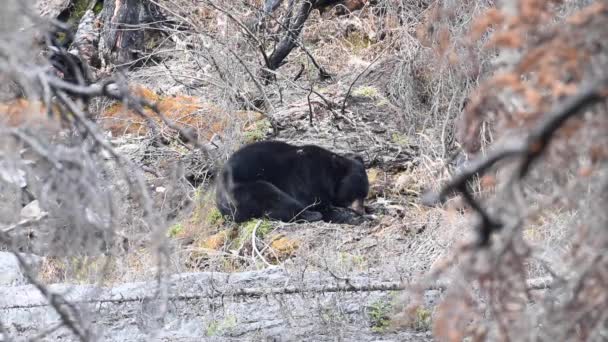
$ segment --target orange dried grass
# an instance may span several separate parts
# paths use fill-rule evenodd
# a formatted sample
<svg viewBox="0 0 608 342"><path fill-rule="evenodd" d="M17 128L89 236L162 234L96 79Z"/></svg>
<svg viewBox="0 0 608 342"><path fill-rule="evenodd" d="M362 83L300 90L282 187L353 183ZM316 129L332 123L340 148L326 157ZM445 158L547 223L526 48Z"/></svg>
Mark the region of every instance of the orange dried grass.
<svg viewBox="0 0 608 342"><path fill-rule="evenodd" d="M250 111L237 111L230 115L221 108L213 104L201 102L197 97L185 96L163 97L144 87L139 86L134 88L134 93L151 102L155 102L158 109L166 119L181 127L195 129L199 138L210 140L214 134L222 134L235 120L246 125L261 119L263 114ZM100 122L103 128L110 131L115 137L127 134L139 136L148 134L148 117L159 127L161 131L166 131L168 128L158 116L149 108L145 109L146 119L131 110L126 110L122 104L118 103L106 109L100 116Z"/></svg>

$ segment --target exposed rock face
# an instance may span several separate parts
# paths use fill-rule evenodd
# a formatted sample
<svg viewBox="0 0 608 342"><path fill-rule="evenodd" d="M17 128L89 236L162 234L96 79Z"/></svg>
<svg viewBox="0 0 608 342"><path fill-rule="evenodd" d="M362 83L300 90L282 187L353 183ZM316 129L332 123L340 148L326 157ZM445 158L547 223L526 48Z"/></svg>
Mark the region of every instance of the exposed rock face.
<svg viewBox="0 0 608 342"><path fill-rule="evenodd" d="M12 253L0 252L0 286L8 286L23 285L28 283L26 278L24 275L17 259ZM36 256L23 254L22 255L33 269L35 269L40 265L40 258Z"/></svg>
<svg viewBox="0 0 608 342"><path fill-rule="evenodd" d="M41 17L48 18L57 18L58 15L70 5L71 0L36 0L35 4L35 8L37 12Z"/></svg>
<svg viewBox="0 0 608 342"><path fill-rule="evenodd" d="M51 286L51 291L62 294L73 303L77 303L86 322L85 327L93 333L97 340L110 341L238 341L420 341L431 340L430 334L404 331L398 332L373 332L370 319L370 305L381 300L389 300L388 291L394 283L385 283L369 278L352 278L348 283L317 273L295 274L291 276L283 269L270 268L266 270L231 274L215 273L195 273L175 275L166 283L169 299L166 306L160 301L149 299L157 290L157 282L128 283L112 288L98 288L88 285L73 286L61 284ZM11 337L31 338L60 322L55 311L33 286L0 287L0 314L3 326ZM47 335L46 340L76 341L76 337L67 328L63 327ZM383 289L376 291L352 291L353 287L362 289L371 285Z"/></svg>

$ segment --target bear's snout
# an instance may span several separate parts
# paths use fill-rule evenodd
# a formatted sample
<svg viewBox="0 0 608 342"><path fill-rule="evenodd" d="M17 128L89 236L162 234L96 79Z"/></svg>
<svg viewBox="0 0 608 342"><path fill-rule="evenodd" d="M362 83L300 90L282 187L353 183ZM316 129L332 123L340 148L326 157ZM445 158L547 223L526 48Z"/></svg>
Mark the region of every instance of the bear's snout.
<svg viewBox="0 0 608 342"><path fill-rule="evenodd" d="M362 197L361 199L357 199L351 204L350 208L360 215L364 215L365 213L364 200Z"/></svg>

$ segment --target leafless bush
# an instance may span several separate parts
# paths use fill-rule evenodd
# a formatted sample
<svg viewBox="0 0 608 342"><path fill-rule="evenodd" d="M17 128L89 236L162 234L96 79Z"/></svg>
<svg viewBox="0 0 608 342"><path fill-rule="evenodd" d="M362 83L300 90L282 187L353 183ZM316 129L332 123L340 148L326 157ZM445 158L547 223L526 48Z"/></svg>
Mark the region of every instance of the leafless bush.
<svg viewBox="0 0 608 342"><path fill-rule="evenodd" d="M490 149L462 170L440 193L445 196L451 190L459 191L476 214L477 240L463 246L455 260L458 272L449 289L449 294L436 312L435 335L444 340L459 340L467 335L477 339L520 339L594 340L605 334L607 300L605 290L606 264L604 258L607 238L604 229L607 217L604 211L608 182L606 170L606 92L608 88L606 66L608 49L598 39L606 34L608 11L604 2L595 2L575 10L569 5L570 14L563 16L563 7L548 1L505 1L490 9L474 23L472 37L480 38L490 24L496 29L489 36L488 46L512 57L502 68L484 80L472 95L459 122L459 138L468 152L478 152L483 145L481 127L488 122L494 138ZM475 198L466 185L477 173L485 173L495 186L496 195L485 202ZM529 279L530 275L550 277L550 283L539 292ZM465 316L455 317L455 312L467 312Z"/></svg>
<svg viewBox="0 0 608 342"><path fill-rule="evenodd" d="M412 135L420 134L426 147L424 154L437 158L446 159L454 150L453 128L451 123L460 112L469 92L476 84L480 75L488 62L487 54L480 53L478 45L467 45L466 32L471 21L489 5L485 1L464 2L456 1L421 3L413 7L411 2L387 1L387 16L397 16L391 21L402 23L394 31L399 47L397 54L401 62L392 76L388 88L390 92L390 99L403 110L403 128Z"/></svg>
<svg viewBox="0 0 608 342"><path fill-rule="evenodd" d="M155 131L154 118L179 132L204 155L206 150L192 135L164 117L153 103L130 92L125 81L120 75L92 84L75 84L64 81L53 73L43 51L51 30L64 30L63 24L41 19L30 9L29 4L19 1L8 1L3 4L0 32L0 80L11 85L1 97L7 100L0 105L1 122L0 127L0 187L3 203L9 203L11 210L1 210L0 245L15 254L29 279L49 301L67 327L82 341L93 339L93 333L76 307L67 302L58 294L50 293L43 281L31 271L25 260L18 252L28 251L56 258L76 256L80 262L69 270L81 276L93 269L92 279L104 283L116 268L129 262L125 256L131 249L146 245L152 256L146 268L152 270L159 281L158 293L152 295L162 297L162 278L168 272L167 245L164 238L168 219L172 210L166 200L157 204L141 169L135 162L118 152L93 120L94 115L89 111L88 104L105 99L121 102L141 117L147 117L152 137ZM172 177L177 184L172 188L170 180L166 184L165 199L170 199L173 190L182 195L178 188L184 181L179 172ZM94 266L87 269L87 260L93 260ZM141 238L145 231L146 240Z"/></svg>

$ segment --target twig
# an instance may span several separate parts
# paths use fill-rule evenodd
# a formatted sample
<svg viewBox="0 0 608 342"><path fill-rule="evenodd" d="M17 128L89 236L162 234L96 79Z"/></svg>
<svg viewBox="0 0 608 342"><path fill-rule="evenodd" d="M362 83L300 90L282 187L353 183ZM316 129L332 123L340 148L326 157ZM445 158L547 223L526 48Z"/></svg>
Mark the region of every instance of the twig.
<svg viewBox="0 0 608 342"><path fill-rule="evenodd" d="M210 0L202 0L208 4L215 9L223 13L236 23L240 27L246 32L248 36L252 38L257 44L257 46L261 53L263 57L266 67L270 67L270 63L269 58L264 49L264 45L257 37L254 33L250 31L248 27L240 21L240 20L233 16L231 12L217 5Z"/></svg>
<svg viewBox="0 0 608 342"><path fill-rule="evenodd" d="M313 92L314 88L314 82L312 82L310 87L310 91L307 96L307 100L309 108L309 126L312 127L313 125L313 106L312 106L310 97Z"/></svg>
<svg viewBox="0 0 608 342"><path fill-rule="evenodd" d="M273 266L269 263L268 263L258 249L256 245L256 238L257 230L260 226L262 222L262 220L258 220L258 222L252 231L251 239L252 251L252 259L255 265L255 255L256 255L268 266Z"/></svg>
<svg viewBox="0 0 608 342"><path fill-rule="evenodd" d="M320 203L320 202L315 200L313 203L305 207L299 212L288 222L287 223L295 222L296 218L297 218L303 213L307 210L311 208L312 208Z"/></svg>
<svg viewBox="0 0 608 342"><path fill-rule="evenodd" d="M391 45L392 47L392 43L391 43L371 61L369 65L360 73L357 76L350 85L344 98L342 103L341 110L341 114L344 115L346 107L346 103L355 84L363 74L365 74L370 67L383 56L383 53L388 50Z"/></svg>
<svg viewBox="0 0 608 342"><path fill-rule="evenodd" d="M33 341L36 341L44 339L47 336L51 334L64 326L63 322L60 322L56 324L47 329L44 330L38 334L34 337L29 340Z"/></svg>
<svg viewBox="0 0 608 342"><path fill-rule="evenodd" d="M239 297L260 298L273 295L286 295L312 293L368 292L404 291L409 287L401 282L389 281L378 281L374 282L370 282L364 285L332 283L325 285L316 285L300 287L295 286L273 287L257 287L237 288L231 291L226 291L222 292L218 290L212 291L201 291L184 294L175 295L167 297L171 301L186 301L196 299L212 299L228 297ZM103 303L118 304L134 302L140 302L146 300L147 296L136 296L128 298L113 298L109 296L106 298L102 298L78 300L73 300L73 304L80 304ZM20 309L50 306L46 303L29 305L16 304L8 307L0 307L0 309Z"/></svg>
<svg viewBox="0 0 608 342"><path fill-rule="evenodd" d="M28 219L24 219L15 224L3 229L2 230L3 233L8 233L16 229L21 228L25 228L31 226L31 225L39 222L44 219L48 217L48 213L42 213L42 214L34 218Z"/></svg>
<svg viewBox="0 0 608 342"><path fill-rule="evenodd" d="M300 78L303 73L305 69L305 66L302 62L300 65L300 68L298 72L294 77L292 81L295 82Z"/></svg>

